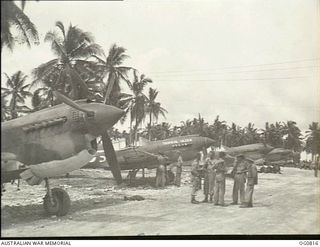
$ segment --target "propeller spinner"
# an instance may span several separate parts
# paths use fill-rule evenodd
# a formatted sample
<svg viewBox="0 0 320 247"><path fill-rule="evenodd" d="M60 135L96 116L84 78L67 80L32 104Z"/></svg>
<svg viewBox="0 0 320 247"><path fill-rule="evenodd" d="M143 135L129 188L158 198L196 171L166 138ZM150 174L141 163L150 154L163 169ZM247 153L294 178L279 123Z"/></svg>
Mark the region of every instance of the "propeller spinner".
<svg viewBox="0 0 320 247"><path fill-rule="evenodd" d="M121 171L112 142L107 132L107 129L111 128L123 115L125 112L122 110L113 106L107 105L100 103L94 103L86 104L85 107L78 104L67 97L55 91L54 94L59 100L75 109L86 113L86 123L88 131L90 134L97 137L100 136L102 137L103 148L109 165L112 173L115 179L118 184L122 182Z"/></svg>

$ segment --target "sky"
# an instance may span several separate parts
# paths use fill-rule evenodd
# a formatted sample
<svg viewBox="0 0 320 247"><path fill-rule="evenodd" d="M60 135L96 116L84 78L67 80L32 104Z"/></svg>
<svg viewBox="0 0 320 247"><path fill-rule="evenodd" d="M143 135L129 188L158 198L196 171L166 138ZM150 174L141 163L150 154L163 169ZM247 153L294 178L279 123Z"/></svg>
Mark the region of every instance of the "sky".
<svg viewBox="0 0 320 247"><path fill-rule="evenodd" d="M320 22L320 0L235 0L185 1L181 0L135 1L51 1L27 2L25 12L36 26L40 36L40 45L29 48L23 45L16 45L13 53L3 48L1 70L9 75L21 70L31 78L31 70L54 57L49 45L43 41L46 32L54 29L55 21L62 21L67 27L70 23L93 34L96 43L100 44L106 53L113 43L125 47L130 58L124 64L136 68L154 81L149 85L159 91L158 100L168 112L166 119L158 119L174 124L197 117L199 113L211 124L218 115L229 124L233 122L242 126L252 122L259 128L263 128L266 122L294 120L302 130L306 130L312 121L320 121L320 30L317 26ZM120 130L128 128L128 122L122 126L116 125ZM123 82L123 91L127 90Z"/></svg>

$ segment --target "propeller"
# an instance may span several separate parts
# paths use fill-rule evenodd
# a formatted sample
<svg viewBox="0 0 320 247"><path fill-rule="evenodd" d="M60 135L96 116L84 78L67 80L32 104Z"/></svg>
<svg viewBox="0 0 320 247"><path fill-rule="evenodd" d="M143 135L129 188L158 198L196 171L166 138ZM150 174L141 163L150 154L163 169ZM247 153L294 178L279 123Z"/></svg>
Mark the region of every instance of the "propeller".
<svg viewBox="0 0 320 247"><path fill-rule="evenodd" d="M55 97L61 101L62 102L76 109L85 113L89 116L94 116L94 112L83 108L79 105L67 97L60 93L56 91L53 92L53 93Z"/></svg>
<svg viewBox="0 0 320 247"><path fill-rule="evenodd" d="M112 173L117 183L119 184L122 182L121 171L112 142L107 132L107 129L114 125L121 117L125 112L113 106L97 103L88 105L93 109L95 106L94 111L86 109L81 106L67 97L56 91L53 91L55 97L64 103L79 111L86 113L89 121L86 121L88 128L88 132L94 136L100 136L101 134L104 152Z"/></svg>
<svg viewBox="0 0 320 247"><path fill-rule="evenodd" d="M110 167L110 169L117 183L120 184L122 181L121 173L121 169L118 162L114 148L112 144L112 142L106 130L102 135L102 141L103 147L105 154L105 156L107 160Z"/></svg>

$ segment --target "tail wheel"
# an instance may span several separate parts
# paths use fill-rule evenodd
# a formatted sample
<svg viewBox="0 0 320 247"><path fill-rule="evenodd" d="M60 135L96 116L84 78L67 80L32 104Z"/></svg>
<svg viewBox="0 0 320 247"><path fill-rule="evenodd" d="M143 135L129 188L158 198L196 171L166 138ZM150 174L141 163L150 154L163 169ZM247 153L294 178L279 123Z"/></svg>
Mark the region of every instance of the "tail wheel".
<svg viewBox="0 0 320 247"><path fill-rule="evenodd" d="M52 196L52 200L50 200L50 198L48 194L44 197L44 200L43 205L46 212L50 215L52 215L63 216L67 214L70 208L70 198L67 192L64 190L60 188L53 188L51 191Z"/></svg>

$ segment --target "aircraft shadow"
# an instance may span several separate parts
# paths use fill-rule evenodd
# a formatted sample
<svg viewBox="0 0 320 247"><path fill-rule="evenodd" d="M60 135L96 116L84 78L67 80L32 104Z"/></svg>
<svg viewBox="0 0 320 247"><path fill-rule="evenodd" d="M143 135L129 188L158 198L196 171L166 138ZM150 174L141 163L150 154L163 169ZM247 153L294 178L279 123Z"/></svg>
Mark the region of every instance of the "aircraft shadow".
<svg viewBox="0 0 320 247"><path fill-rule="evenodd" d="M116 204L125 203L124 199L112 198L105 198L100 200L88 199L83 199L75 201L72 201L71 206L69 213L65 216L60 217L52 216L48 216L45 212L42 204L37 204L18 206L6 206L1 209L1 226L3 229L8 228L13 225L28 223L36 221L48 219L54 221L60 220L64 220L72 218L74 213L83 212L92 209L97 209L115 205Z"/></svg>

